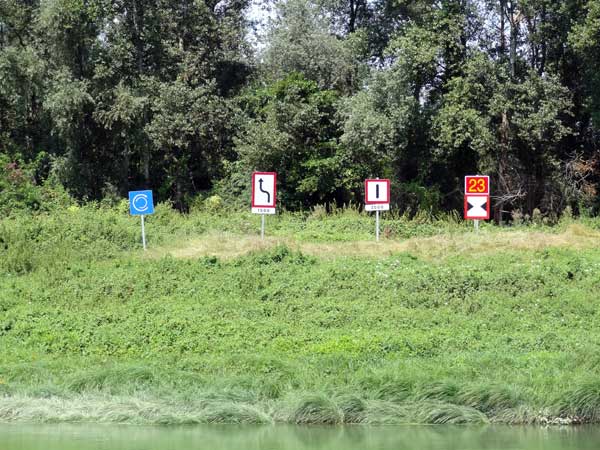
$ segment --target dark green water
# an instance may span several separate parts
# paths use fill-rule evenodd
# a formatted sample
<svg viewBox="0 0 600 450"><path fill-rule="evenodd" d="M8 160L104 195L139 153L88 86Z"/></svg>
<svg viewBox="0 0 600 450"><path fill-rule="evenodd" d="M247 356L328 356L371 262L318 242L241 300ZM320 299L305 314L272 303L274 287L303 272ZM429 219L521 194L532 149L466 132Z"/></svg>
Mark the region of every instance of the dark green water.
<svg viewBox="0 0 600 450"><path fill-rule="evenodd" d="M104 425L36 425L0 424L0 450L226 450L316 450L320 449L335 450L552 450L600 450L600 427L563 428L479 427L416 426L362 427L230 426L146 427Z"/></svg>

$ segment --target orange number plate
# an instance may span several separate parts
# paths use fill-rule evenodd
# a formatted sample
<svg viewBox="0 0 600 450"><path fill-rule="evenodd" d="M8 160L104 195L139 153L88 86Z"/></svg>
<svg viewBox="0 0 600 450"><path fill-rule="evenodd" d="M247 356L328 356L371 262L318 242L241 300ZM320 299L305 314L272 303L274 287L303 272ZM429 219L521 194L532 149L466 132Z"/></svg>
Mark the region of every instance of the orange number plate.
<svg viewBox="0 0 600 450"><path fill-rule="evenodd" d="M489 195L489 176L465 176L465 194L474 194Z"/></svg>

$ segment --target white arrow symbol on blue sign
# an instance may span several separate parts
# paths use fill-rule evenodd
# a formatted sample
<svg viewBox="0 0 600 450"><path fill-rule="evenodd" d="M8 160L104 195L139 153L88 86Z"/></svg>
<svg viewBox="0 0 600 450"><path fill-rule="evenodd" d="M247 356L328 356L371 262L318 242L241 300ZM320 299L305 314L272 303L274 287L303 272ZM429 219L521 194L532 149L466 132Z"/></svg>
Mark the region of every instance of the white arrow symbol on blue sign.
<svg viewBox="0 0 600 450"><path fill-rule="evenodd" d="M135 209L140 212L143 212L148 210L149 206L148 198L146 194L137 194L133 199L132 203Z"/></svg>

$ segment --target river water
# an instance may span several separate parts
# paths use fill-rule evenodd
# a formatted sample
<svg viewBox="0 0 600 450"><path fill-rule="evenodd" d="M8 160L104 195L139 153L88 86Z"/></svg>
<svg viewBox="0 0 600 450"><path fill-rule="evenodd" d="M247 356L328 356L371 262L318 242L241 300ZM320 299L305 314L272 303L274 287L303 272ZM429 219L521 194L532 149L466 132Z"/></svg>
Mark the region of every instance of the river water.
<svg viewBox="0 0 600 450"><path fill-rule="evenodd" d="M362 426L344 427L254 426L210 425L178 427L140 427L134 426L58 424L43 425L29 424L0 424L0 450L309 450L533 450L600 450L600 427L552 428L510 427L491 426L479 427L424 426L405 426L371 427Z"/></svg>

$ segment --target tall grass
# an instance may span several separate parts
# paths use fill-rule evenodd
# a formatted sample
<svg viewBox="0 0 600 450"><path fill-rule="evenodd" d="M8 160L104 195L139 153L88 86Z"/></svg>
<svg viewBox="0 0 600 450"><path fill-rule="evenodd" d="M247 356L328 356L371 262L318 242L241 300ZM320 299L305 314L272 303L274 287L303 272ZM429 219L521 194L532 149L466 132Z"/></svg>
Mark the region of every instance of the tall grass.
<svg viewBox="0 0 600 450"><path fill-rule="evenodd" d="M247 213L178 215L163 204L146 224L151 250L145 254L140 250L138 221L123 210L93 206L77 207L36 217L16 216L0 221L0 420L125 422L129 423L272 422L301 423L559 423L600 421L599 353L598 274L600 263L598 224L590 219L547 227L503 229L488 225L477 235L454 218L392 216L382 222L390 230L379 246L372 243L373 219L355 209L268 217L268 241L257 240L259 219Z"/></svg>
<svg viewBox="0 0 600 450"><path fill-rule="evenodd" d="M579 382L572 388L567 391L562 397L558 399L557 408L560 415L564 417L573 417L580 422L596 422L600 421L600 380L596 378L589 380Z"/></svg>

